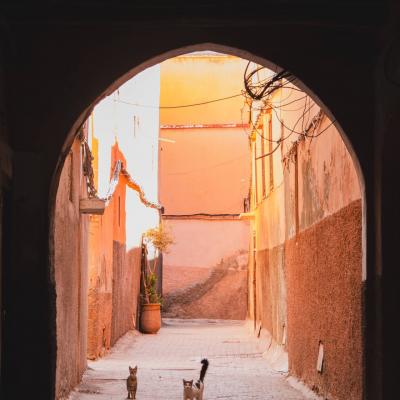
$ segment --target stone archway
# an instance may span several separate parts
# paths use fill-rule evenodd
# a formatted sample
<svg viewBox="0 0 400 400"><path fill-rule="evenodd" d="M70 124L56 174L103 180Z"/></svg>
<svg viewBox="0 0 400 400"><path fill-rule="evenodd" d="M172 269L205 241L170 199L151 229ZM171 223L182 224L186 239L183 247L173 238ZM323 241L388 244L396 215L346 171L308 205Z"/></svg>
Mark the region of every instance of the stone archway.
<svg viewBox="0 0 400 400"><path fill-rule="evenodd" d="M194 51L203 50L211 50L242 57L266 66L276 71L280 70L277 66L272 63L254 55L242 50L212 43L203 43L201 44L184 47L167 52L159 56L153 58L139 65L125 74L110 85L102 94L98 96L94 103L90 105L76 122L68 137L75 137L82 123L95 105L99 101L105 96L113 92L122 84L135 75L147 68L172 57ZM363 177L359 163L354 151L347 137L338 122L334 122L335 126L341 135L342 139L345 143L348 151L351 155L358 174L359 184L361 189L363 202L365 201ZM330 116L332 120L334 119L330 111L321 101L306 85L299 81L298 86L302 88L309 96L313 98L318 105ZM363 258L362 277L358 278L364 282L366 278L365 259L365 255L366 251L365 246L365 219L364 217L363 232ZM69 149L66 141L62 154L66 154ZM58 186L57 176L54 176L54 185ZM61 156L59 165L62 165L62 156ZM58 356L62 357L62 351L60 351ZM62 345L58 345L58 349L62 349Z"/></svg>
<svg viewBox="0 0 400 400"><path fill-rule="evenodd" d="M366 265L369 303L373 307L375 297L374 286L374 249L375 227L374 223L373 146L374 132L369 120L362 117L373 114L373 90L364 86L373 76L373 57L368 34L357 32L357 28L348 27L344 35L327 26L299 28L296 24L288 24L278 44L259 39L252 41L248 37L262 37L265 27L261 24L253 24L245 36L240 29L238 18L233 27L227 22L216 23L205 31L203 22L195 21L187 26L169 22L156 27L151 23L133 26L94 27L84 23L74 28L67 24L67 32L54 26L19 27L15 42L32 55L24 65L16 55L10 56L8 63L10 67L18 65L18 70L10 71L10 84L15 86L13 93L7 92L10 105L9 118L15 120L13 130L17 135L10 140L14 153L12 224L4 228L12 237L13 244L7 251L12 260L6 278L10 284L5 295L9 318L5 331L5 341L8 349L3 363L6 377L15 384L22 382L23 371L27 369L35 371L37 363L45 370L53 371L47 377L35 372L28 378L30 387L37 386L42 398L52 398L54 389L54 369L56 353L55 320L55 297L51 253L48 238L52 236L51 217L59 173L64 156L74 134L92 105L105 94L104 87L111 89L124 80L126 72L137 73L131 66L146 66L146 60L162 60L157 54L174 54L172 48L187 49L191 43L217 42L228 48L245 48L258 59L271 59L288 68L317 93L339 121L351 142L364 174L366 199L369 205L367 218L368 258ZM375 353L372 344L376 340L375 309L367 310L368 350L367 363L374 371ZM353 91L343 99L343 91L333 82L327 80L325 76L336 76L343 87L352 87ZM25 300L15 297L15 293L23 293L33 301L28 306ZM18 93L27 90L32 96L20 99ZM24 42L29 35L32 44L30 49L24 47ZM19 365L13 359L22 360L29 353L27 363ZM35 324L34 332L25 332L24 328ZM46 65L42 62L50 53L53 57ZM18 118L21 112L30 115L30 119ZM149 33L145 40L139 40L144 30ZM360 59L367 60L360 71ZM35 92L37 98L33 104L30 100ZM345 61L335 56L344 53ZM348 115L348 108L353 106L352 115ZM300 58L305 52L309 57ZM17 243L22 243L23 252Z"/></svg>

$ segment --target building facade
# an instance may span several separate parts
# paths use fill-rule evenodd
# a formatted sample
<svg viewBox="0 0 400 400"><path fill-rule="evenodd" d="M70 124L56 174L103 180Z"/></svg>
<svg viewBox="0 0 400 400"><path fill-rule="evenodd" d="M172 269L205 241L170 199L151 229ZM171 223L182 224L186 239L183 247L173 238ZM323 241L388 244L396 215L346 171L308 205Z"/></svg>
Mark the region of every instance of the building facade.
<svg viewBox="0 0 400 400"><path fill-rule="evenodd" d="M252 116L252 164L251 211L241 216L251 221L252 236L249 266L249 315L253 319L255 332L265 338L265 349L272 355L279 351L284 365L287 355L289 372L325 397L339 399L362 399L363 353L362 326L363 288L362 211L360 183L352 158L334 124L310 98L289 85L274 92L266 102L255 102L253 108L257 110Z"/></svg>
<svg viewBox="0 0 400 400"><path fill-rule="evenodd" d="M141 234L145 229L159 222L159 211L157 205L146 198L148 188L151 196L156 198L157 188L157 166L158 112L147 113L124 105L124 109L117 112L116 107L124 101L134 101L128 95L137 95L148 80L158 76L157 69L153 69L146 74L127 83L120 89L124 100L119 101L119 93L107 99L95 109L75 139L63 166L56 197L54 229L54 258L57 299L57 333L60 343L57 352L56 399L66 398L73 387L78 384L87 366L87 359L93 360L103 356L126 331L138 328L140 298L140 282L142 257ZM148 152L144 158L137 157L139 149ZM135 174L135 179L129 174L130 160ZM124 154L122 146L126 149L129 159ZM141 184L136 181L139 176Z"/></svg>
<svg viewBox="0 0 400 400"><path fill-rule="evenodd" d="M171 231L174 243L163 257L163 292L165 296L165 315L180 317L245 319L247 310L246 291L248 240L248 222L239 220L239 215L243 210L248 193L250 172L250 150L243 117L242 77L245 61L239 58L212 52L198 52L169 59L161 64L159 178L159 199L164 208L163 221ZM221 98L224 100L190 107L167 108Z"/></svg>
<svg viewBox="0 0 400 400"><path fill-rule="evenodd" d="M87 359L95 359L104 355L119 338L129 330L137 328L140 302L141 248L140 246L127 250L126 241L126 201L127 183L123 176L119 175L113 194L106 207L103 215L90 215L89 230L89 264L88 283L89 287L88 300L88 336ZM111 150L111 159L114 171L118 161L127 168L125 158L116 143ZM94 151L95 160L97 155Z"/></svg>
<svg viewBox="0 0 400 400"><path fill-rule="evenodd" d="M127 330L137 328L139 300L142 233L149 228L159 224L159 210L154 206L157 198L158 151L159 93L159 66L154 66L128 81L100 102L94 109L88 120L88 129L89 143L93 157L92 163L93 167L94 183L99 196L108 199L103 215L91 215L89 233L89 338L87 355L90 360L102 356ZM121 165L120 173L116 171L118 161ZM146 198L153 199L153 203Z"/></svg>

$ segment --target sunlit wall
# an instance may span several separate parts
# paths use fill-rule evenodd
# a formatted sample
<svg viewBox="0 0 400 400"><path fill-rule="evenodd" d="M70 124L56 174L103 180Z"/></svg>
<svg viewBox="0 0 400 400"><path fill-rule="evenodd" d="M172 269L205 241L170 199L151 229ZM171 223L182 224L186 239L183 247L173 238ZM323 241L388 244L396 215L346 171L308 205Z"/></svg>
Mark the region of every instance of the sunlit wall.
<svg viewBox="0 0 400 400"><path fill-rule="evenodd" d="M100 198L106 196L111 174L111 146L117 141L127 161L127 169L133 179L141 185L147 198L153 202L158 202L157 184L158 176L158 146L160 75L160 69L158 65L147 69L124 84L115 92L100 102L95 108L92 116L89 120L89 145L93 135L98 139L98 190ZM129 189L127 193L126 204L126 239L127 249L138 246L140 242L142 233L150 227L158 225L159 216L157 210L146 208L140 201L136 192Z"/></svg>

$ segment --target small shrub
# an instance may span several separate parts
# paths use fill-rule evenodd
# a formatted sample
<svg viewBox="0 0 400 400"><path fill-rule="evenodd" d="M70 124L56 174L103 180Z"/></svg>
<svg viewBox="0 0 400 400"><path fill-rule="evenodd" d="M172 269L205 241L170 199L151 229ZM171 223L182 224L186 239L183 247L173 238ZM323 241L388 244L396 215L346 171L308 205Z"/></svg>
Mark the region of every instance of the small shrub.
<svg viewBox="0 0 400 400"><path fill-rule="evenodd" d="M158 227L147 230L143 235L143 239L146 244L151 244L154 249L154 262L152 268L149 264L146 266L147 270L143 277L144 291L144 295L142 299L145 304L154 303L162 303L162 299L157 290L157 275L155 274L159 253L166 252L169 246L174 243L170 233L162 223Z"/></svg>

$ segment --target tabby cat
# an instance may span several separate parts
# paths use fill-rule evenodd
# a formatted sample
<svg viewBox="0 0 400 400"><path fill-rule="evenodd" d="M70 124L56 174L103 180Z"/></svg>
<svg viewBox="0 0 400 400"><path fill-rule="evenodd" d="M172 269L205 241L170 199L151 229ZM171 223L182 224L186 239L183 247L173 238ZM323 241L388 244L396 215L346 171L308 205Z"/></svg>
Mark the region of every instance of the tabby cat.
<svg viewBox="0 0 400 400"><path fill-rule="evenodd" d="M136 377L137 370L137 366L133 367L132 369L129 365L129 370L130 374L127 379L127 383L128 399L136 399L137 383L137 375Z"/></svg>
<svg viewBox="0 0 400 400"><path fill-rule="evenodd" d="M183 379L183 400L203 400L204 384L203 382L209 363L207 359L203 359L201 362L202 366L200 373L200 377L198 381L193 385L193 380L186 381L188 380Z"/></svg>

